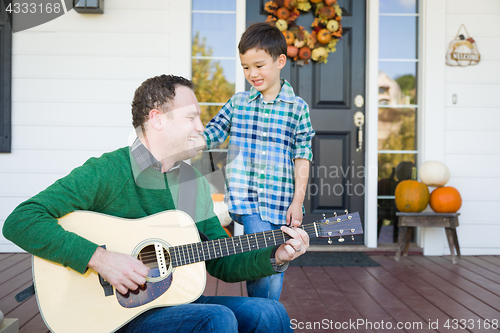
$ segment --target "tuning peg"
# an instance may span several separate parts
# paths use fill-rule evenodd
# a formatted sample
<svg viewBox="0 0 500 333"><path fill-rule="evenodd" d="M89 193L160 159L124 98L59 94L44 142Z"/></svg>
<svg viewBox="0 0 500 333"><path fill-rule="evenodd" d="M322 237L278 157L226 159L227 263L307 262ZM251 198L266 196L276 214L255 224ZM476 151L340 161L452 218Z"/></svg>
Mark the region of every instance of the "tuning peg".
<svg viewBox="0 0 500 333"><path fill-rule="evenodd" d="M331 238L328 238L328 244L331 245L332 243L332 242Z"/></svg>
<svg viewBox="0 0 500 333"><path fill-rule="evenodd" d="M323 219L327 219L326 218L325 214L321 214L323 215Z"/></svg>
<svg viewBox="0 0 500 333"><path fill-rule="evenodd" d="M337 217L337 212L334 212L334 217Z"/></svg>
<svg viewBox="0 0 500 333"><path fill-rule="evenodd" d="M354 235L351 235L351 238L353 242L354 240Z"/></svg>
<svg viewBox="0 0 500 333"><path fill-rule="evenodd" d="M348 214L348 210L346 208L345 210L345 214L347 215Z"/></svg>
<svg viewBox="0 0 500 333"><path fill-rule="evenodd" d="M341 236L338 240L338 242L342 243L343 241L344 243L344 238L342 237Z"/></svg>

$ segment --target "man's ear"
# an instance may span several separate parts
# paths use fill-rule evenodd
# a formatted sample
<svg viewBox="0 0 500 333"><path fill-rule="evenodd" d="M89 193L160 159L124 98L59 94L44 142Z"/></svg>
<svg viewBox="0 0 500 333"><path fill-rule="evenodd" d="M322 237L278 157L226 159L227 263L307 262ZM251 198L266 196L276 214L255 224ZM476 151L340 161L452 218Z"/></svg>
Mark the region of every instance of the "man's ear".
<svg viewBox="0 0 500 333"><path fill-rule="evenodd" d="M286 60L287 58L285 54L281 54L278 58L278 67L280 70L284 67L285 67L286 64Z"/></svg>
<svg viewBox="0 0 500 333"><path fill-rule="evenodd" d="M161 118L162 112L157 109L151 109L149 113L148 121L151 127L157 130L161 130L162 126L162 120Z"/></svg>

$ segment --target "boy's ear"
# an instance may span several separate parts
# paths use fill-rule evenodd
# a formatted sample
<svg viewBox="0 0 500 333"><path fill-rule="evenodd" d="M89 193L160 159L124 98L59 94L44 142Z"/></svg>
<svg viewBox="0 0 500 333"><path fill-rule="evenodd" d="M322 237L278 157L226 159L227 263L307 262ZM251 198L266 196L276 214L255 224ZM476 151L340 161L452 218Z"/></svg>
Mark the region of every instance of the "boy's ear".
<svg viewBox="0 0 500 333"><path fill-rule="evenodd" d="M287 58L285 54L281 54L278 58L278 64L280 71L286 64L286 60Z"/></svg>

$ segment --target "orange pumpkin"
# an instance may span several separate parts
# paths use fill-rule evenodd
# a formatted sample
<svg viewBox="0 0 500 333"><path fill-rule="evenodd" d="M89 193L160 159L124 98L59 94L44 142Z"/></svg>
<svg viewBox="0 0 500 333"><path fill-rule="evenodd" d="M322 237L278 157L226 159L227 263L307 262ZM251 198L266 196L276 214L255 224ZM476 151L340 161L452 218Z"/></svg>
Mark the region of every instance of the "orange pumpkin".
<svg viewBox="0 0 500 333"><path fill-rule="evenodd" d="M317 16L324 17L328 20L333 18L335 15L335 9L330 6L323 6L319 11Z"/></svg>
<svg viewBox="0 0 500 333"><path fill-rule="evenodd" d="M323 1L324 0L310 0L311 3L319 3Z"/></svg>
<svg viewBox="0 0 500 333"><path fill-rule="evenodd" d="M454 213L458 211L462 205L462 201L461 196L458 190L453 187L449 186L445 186L443 187L439 187L432 191L430 198L430 205L433 210L438 213Z"/></svg>
<svg viewBox="0 0 500 333"><path fill-rule="evenodd" d="M299 50L296 46L292 45L288 45L287 50L287 56L290 58L295 58L298 54Z"/></svg>
<svg viewBox="0 0 500 333"><path fill-rule="evenodd" d="M331 32L327 29L321 29L317 34L317 39L320 43L324 44L328 44L330 41L332 37Z"/></svg>
<svg viewBox="0 0 500 333"><path fill-rule="evenodd" d="M427 206L429 204L430 196L428 188L426 185L416 180L416 168L413 168L412 176L412 180L405 180L399 183L396 188L395 193L395 200L396 206L400 212L420 212L424 210Z"/></svg>
<svg viewBox="0 0 500 333"><path fill-rule="evenodd" d="M336 3L338 1L336 0L325 0L325 4L329 6L330 6Z"/></svg>
<svg viewBox="0 0 500 333"><path fill-rule="evenodd" d="M311 56L311 52L310 48L306 47L302 47L299 51L299 58L303 60L306 60L310 58Z"/></svg>
<svg viewBox="0 0 500 333"><path fill-rule="evenodd" d="M284 7L282 7L277 10L276 15L279 19L287 19L289 17L290 13L288 9Z"/></svg>

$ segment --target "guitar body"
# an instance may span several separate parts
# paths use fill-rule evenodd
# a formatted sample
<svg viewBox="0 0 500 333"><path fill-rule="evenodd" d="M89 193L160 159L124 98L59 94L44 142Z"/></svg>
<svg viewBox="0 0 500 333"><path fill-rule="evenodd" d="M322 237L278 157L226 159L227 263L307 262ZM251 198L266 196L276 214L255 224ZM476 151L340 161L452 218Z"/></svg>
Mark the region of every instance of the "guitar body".
<svg viewBox="0 0 500 333"><path fill-rule="evenodd" d="M152 308L190 303L198 298L204 291L206 280L205 262L200 262L168 269L167 274L147 282L148 288L140 295L147 295L140 299L132 294L124 301L122 296L112 287L113 294L106 296L96 271L90 269L83 275L67 267L33 256L33 276L39 309L45 323L52 332L91 332L95 333L115 331L142 313ZM179 211L168 211L139 219L124 219L87 211L77 211L60 218L59 222L62 227L100 245L105 245L107 250L137 256L141 249L156 244L161 244L164 249L180 245L200 242L198 231L193 221L186 213Z"/></svg>

